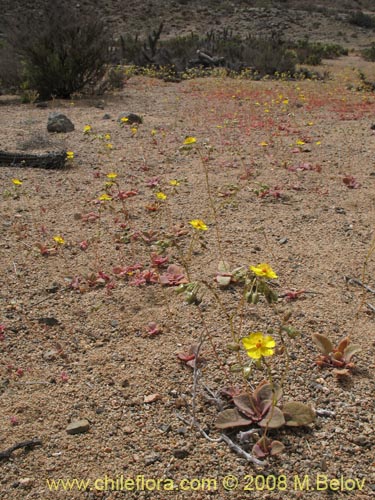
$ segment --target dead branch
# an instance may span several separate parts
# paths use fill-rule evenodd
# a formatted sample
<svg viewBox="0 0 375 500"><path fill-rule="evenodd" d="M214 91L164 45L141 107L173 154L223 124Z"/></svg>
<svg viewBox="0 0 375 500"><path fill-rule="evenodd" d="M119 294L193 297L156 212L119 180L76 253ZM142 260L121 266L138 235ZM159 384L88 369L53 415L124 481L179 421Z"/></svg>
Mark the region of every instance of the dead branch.
<svg viewBox="0 0 375 500"><path fill-rule="evenodd" d="M26 450L30 450L36 446L40 446L42 445L42 441L38 439L32 439L34 440L30 440L17 443L9 448L1 452L0 453L0 460L6 460L10 458L12 453L16 450L18 449L25 448Z"/></svg>

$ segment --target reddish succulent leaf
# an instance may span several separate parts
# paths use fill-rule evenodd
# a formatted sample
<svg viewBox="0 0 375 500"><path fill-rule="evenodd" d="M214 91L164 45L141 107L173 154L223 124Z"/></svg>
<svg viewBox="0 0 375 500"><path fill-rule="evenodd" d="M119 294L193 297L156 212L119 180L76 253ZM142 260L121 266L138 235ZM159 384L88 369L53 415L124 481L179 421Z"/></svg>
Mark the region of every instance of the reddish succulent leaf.
<svg viewBox="0 0 375 500"><path fill-rule="evenodd" d="M315 413L311 407L303 403L299 402L287 402L283 407L283 411L285 418L285 422L287 426L295 427L308 425L312 423L315 419Z"/></svg>
<svg viewBox="0 0 375 500"><path fill-rule="evenodd" d="M279 428L281 427L285 424L285 420L283 412L278 408L278 407L275 406L271 407L267 414L265 418L258 423L259 426L263 428L268 427L266 428L273 429Z"/></svg>
<svg viewBox="0 0 375 500"><path fill-rule="evenodd" d="M361 347L357 344L349 344L345 349L343 355L344 353L344 361L346 362L350 362L351 358L357 353L361 351Z"/></svg>
<svg viewBox="0 0 375 500"><path fill-rule="evenodd" d="M329 339L325 336L317 333L312 335L312 337L315 343L322 353L327 356L334 350L333 345Z"/></svg>
<svg viewBox="0 0 375 500"><path fill-rule="evenodd" d="M257 407L257 401L251 396L246 393L242 393L233 397L233 401L236 407L245 415L250 418L258 420L261 415L260 411Z"/></svg>
<svg viewBox="0 0 375 500"><path fill-rule="evenodd" d="M251 425L252 421L244 417L235 409L228 409L219 413L215 424L217 428L221 429L225 429L237 427L241 427Z"/></svg>
<svg viewBox="0 0 375 500"><path fill-rule="evenodd" d="M349 175L348 175L343 178L343 182L348 188L353 189L357 189L361 187L361 185L353 176Z"/></svg>

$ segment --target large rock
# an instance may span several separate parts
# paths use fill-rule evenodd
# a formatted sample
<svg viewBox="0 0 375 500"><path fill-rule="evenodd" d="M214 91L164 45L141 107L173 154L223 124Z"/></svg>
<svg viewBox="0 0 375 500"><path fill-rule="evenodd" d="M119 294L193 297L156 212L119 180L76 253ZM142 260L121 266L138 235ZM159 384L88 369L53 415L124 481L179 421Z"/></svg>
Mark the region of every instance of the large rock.
<svg viewBox="0 0 375 500"><path fill-rule="evenodd" d="M63 133L70 132L74 130L74 125L69 118L67 118L63 113L54 112L49 115L48 119L47 128L48 132Z"/></svg>

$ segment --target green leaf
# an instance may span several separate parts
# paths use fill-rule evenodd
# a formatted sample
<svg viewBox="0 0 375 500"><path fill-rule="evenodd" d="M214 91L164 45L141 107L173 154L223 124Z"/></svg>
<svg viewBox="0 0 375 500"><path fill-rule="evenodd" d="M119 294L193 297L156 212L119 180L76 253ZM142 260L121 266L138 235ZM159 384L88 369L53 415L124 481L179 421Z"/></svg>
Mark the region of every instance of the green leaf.
<svg viewBox="0 0 375 500"><path fill-rule="evenodd" d="M333 346L330 340L325 336L321 334L316 333L312 335L313 340L321 352L327 356L333 351Z"/></svg>
<svg viewBox="0 0 375 500"><path fill-rule="evenodd" d="M311 407L303 403L299 402L287 402L283 407L283 413L285 418L285 422L287 426L295 427L308 425L315 421L315 413Z"/></svg>

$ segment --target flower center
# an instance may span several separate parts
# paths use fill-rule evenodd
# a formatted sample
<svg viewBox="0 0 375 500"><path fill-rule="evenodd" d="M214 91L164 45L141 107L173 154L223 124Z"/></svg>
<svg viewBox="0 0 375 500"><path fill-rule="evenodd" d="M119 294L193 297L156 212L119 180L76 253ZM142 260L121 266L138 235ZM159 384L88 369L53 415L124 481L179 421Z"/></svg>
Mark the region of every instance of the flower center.
<svg viewBox="0 0 375 500"><path fill-rule="evenodd" d="M258 348L258 349L262 347L262 342L260 341L256 343L256 348Z"/></svg>

